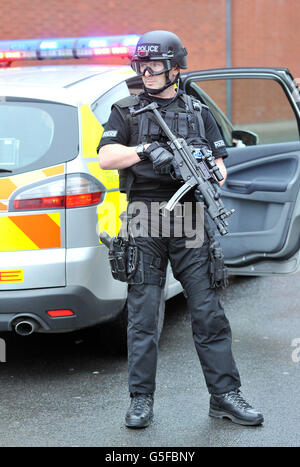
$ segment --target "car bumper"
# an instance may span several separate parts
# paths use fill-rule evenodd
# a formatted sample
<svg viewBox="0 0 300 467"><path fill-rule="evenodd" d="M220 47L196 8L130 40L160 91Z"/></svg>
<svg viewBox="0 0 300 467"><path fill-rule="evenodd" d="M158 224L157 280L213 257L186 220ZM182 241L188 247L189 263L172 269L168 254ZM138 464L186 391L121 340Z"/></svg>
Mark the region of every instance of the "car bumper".
<svg viewBox="0 0 300 467"><path fill-rule="evenodd" d="M32 319L38 323L37 332L64 332L76 330L115 319L125 305L125 299L107 300L103 300L98 298L87 289L81 286L66 286L68 287L46 288L35 290L2 291L0 299L0 331L10 331L14 328L13 324L15 320L23 317ZM73 316L57 317L50 317L47 313L48 310L62 310L65 309L72 310Z"/></svg>

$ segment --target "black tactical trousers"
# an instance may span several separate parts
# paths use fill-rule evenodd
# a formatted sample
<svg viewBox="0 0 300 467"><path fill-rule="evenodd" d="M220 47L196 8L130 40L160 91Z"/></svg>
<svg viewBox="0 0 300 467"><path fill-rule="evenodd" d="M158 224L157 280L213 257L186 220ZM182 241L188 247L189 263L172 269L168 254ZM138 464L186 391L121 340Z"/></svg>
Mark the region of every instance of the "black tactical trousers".
<svg viewBox="0 0 300 467"><path fill-rule="evenodd" d="M130 393L153 393L155 388L158 348L158 313L162 289L164 285L168 260L170 261L175 279L180 281L184 289L191 318L194 343L200 361L207 386L209 392L217 394L229 391L240 386L239 374L231 351L231 329L215 288L210 288L209 269L209 243L207 234L204 230L204 237L197 240L199 244L193 243L193 247L187 247L187 241L195 240L197 236L191 237L191 232L184 230L183 235L178 237L174 235L174 220L178 222L171 213L170 222L170 232L164 237L160 225L159 230L159 236L148 235L134 236L136 244L143 255L143 262L128 287L128 380Z"/></svg>

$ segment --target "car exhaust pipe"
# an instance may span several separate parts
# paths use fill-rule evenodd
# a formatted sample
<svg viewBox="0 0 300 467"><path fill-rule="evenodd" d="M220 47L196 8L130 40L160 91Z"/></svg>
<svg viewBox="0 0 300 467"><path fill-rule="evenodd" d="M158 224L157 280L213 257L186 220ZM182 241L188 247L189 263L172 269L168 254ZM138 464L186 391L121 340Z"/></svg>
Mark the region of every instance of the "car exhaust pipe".
<svg viewBox="0 0 300 467"><path fill-rule="evenodd" d="M30 318L20 318L20 319L14 322L13 324L15 332L19 335L26 336L30 335L37 330L40 326L36 321Z"/></svg>

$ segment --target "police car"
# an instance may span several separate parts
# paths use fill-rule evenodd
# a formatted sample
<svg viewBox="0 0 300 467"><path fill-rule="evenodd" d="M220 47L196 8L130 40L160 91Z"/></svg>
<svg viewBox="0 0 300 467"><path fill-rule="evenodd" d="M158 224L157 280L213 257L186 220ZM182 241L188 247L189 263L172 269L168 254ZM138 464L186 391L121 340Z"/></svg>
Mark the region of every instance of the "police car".
<svg viewBox="0 0 300 467"><path fill-rule="evenodd" d="M120 215L126 208L126 197L119 192L118 172L100 170L96 149L115 101L141 91L142 83L128 65L69 65L0 68L0 331L14 331L23 335L39 332L70 331L117 319L124 324L126 320L127 285L112 279L106 247L99 241L99 232L105 230L111 235L116 235L120 227ZM223 139L215 144L226 144L230 156L226 161L228 177L222 189L224 204L236 211L229 221L230 235L220 238L230 274L242 275L290 274L300 270L300 197L299 193L300 177L300 96L296 83L287 69L261 68L209 70L182 74L181 86L187 93L195 96L209 106L219 126ZM56 58L127 56L138 40L138 36L107 37L0 42L0 64L8 65L13 61ZM161 303L160 320L162 326L165 301L183 290L168 268L166 285Z"/></svg>

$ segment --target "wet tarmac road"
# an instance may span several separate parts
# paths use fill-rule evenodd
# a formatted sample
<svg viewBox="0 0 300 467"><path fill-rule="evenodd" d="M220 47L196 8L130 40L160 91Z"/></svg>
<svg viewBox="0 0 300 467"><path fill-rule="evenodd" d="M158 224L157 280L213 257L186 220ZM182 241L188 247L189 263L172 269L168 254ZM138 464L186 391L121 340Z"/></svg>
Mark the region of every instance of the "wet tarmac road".
<svg viewBox="0 0 300 467"><path fill-rule="evenodd" d="M300 446L300 274L288 277L232 278L230 287L220 294L232 328L234 354L241 375L243 395L264 413L265 421L261 427L243 427L226 420L219 420L208 417L209 398L192 339L189 314L182 295L168 302L166 313L165 327L161 338L155 401L155 417L151 426L144 430L129 430L124 425L124 416L129 403L127 388L127 360L115 352L111 337L112 325L103 326L101 330L91 329L65 335L33 335L26 338L2 332L0 336L6 342L6 362L0 363L1 385L0 418L0 446L89 446L120 447L147 446L151 447L284 446Z"/></svg>

